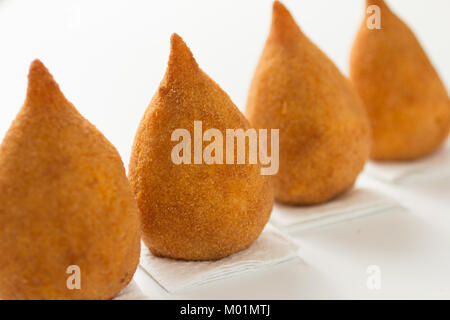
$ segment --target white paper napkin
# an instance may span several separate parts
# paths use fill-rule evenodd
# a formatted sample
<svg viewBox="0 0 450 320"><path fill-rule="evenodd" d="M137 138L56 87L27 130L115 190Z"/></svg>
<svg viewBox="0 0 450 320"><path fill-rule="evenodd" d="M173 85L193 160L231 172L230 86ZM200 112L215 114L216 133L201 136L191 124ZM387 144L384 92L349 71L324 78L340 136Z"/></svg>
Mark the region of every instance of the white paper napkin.
<svg viewBox="0 0 450 320"><path fill-rule="evenodd" d="M392 199L369 189L361 188L355 188L333 200L323 204L312 206L289 206L275 203L270 222L282 231L291 232L305 231L359 217L384 212L401 206Z"/></svg>
<svg viewBox="0 0 450 320"><path fill-rule="evenodd" d="M133 279L129 284L116 295L112 300L148 300L149 298L145 295L143 293L137 284Z"/></svg>
<svg viewBox="0 0 450 320"><path fill-rule="evenodd" d="M395 162L369 162L366 166L365 171L367 174L384 181L396 183L401 183L425 180L430 180L438 178L446 178L450 177L450 142L448 144L436 152L424 158L413 161Z"/></svg>
<svg viewBox="0 0 450 320"><path fill-rule="evenodd" d="M273 227L268 225L258 239L247 249L225 258L215 261L185 261L155 257L144 244L142 245L141 260L141 265L146 272L165 289L171 293L206 284L219 280L232 277L246 272L273 267L275 265L295 259L299 259L297 254L298 246Z"/></svg>

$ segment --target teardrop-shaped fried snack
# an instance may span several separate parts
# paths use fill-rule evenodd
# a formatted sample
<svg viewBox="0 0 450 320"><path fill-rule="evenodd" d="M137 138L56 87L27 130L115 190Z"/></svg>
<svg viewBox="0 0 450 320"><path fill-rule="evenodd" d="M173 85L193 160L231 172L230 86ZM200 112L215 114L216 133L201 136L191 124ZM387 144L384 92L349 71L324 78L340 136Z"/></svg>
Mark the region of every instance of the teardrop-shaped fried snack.
<svg viewBox="0 0 450 320"><path fill-rule="evenodd" d="M273 5L273 12L271 29L252 81L247 102L246 114L251 124L258 128L280 128L279 156L280 160L278 175L273 176L276 200L286 203L304 205L324 202L349 189L362 169L368 157L371 143L369 122L361 101L347 79L340 72L328 57L313 43L302 32L287 9L276 0Z"/></svg>
<svg viewBox="0 0 450 320"><path fill-rule="evenodd" d="M140 232L137 205L126 176L123 164L117 151L97 129L79 114L75 108L64 96L48 71L40 61L36 60L31 64L26 100L0 147L0 299L110 299L128 284L136 270L140 252Z"/></svg>
<svg viewBox="0 0 450 320"><path fill-rule="evenodd" d="M199 68L189 49L180 37L174 33L171 38L171 51L165 76L144 115L136 134L129 167L129 177L136 196L141 214L141 224L143 228L143 241L155 255L186 260L212 260L222 258L249 247L262 231L269 218L273 203L272 189L268 177L260 175L260 164L217 164L196 163L193 155L191 164L186 163L176 164L171 159L172 148L178 143L170 139L175 129L186 129L192 138L192 149L194 149L194 121L201 121L203 130L216 129L222 133L224 147L226 129L250 128L249 123L239 111L225 92L206 74ZM222 155L225 157L225 146Z"/></svg>
<svg viewBox="0 0 450 320"><path fill-rule="evenodd" d="M369 14L363 22L358 33L351 53L350 72L352 82L363 100L367 109L371 122L373 134L373 147L371 153L372 158L378 160L411 160L427 155L440 147L447 136L450 129L450 101L446 89L414 34L405 23L394 14L382 0L367 0L367 6L376 5L380 8L380 15L381 29L368 28L366 21L375 11Z"/></svg>

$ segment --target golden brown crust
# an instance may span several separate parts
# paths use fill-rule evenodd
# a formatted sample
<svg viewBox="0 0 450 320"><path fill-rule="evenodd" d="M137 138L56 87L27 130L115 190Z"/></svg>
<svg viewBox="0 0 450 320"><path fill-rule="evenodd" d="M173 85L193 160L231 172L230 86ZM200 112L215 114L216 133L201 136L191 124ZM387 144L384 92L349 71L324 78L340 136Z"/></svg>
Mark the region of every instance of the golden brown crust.
<svg viewBox="0 0 450 320"><path fill-rule="evenodd" d="M411 160L427 155L440 147L447 136L450 129L450 102L446 89L415 36L406 24L394 14L382 0L369 0L366 5L374 4L380 6L381 12L381 29L368 29L364 20L360 28L351 53L350 73L352 82L362 98L368 111L372 126L374 143L371 157L378 160Z"/></svg>
<svg viewBox="0 0 450 320"><path fill-rule="evenodd" d="M174 34L171 39L171 51L167 71L139 126L134 143L129 168L129 178L137 198L143 229L143 240L155 255L188 260L208 260L219 259L246 248L259 236L269 218L273 202L273 197L271 187L266 176L260 176L260 165L194 164L175 165L171 159L171 149L177 142L170 141L172 132L179 128L187 129L193 138L193 121L202 121L203 131L212 128L218 129L225 135L225 129L250 128L249 123L232 102L225 92L199 68L187 46L179 36Z"/></svg>
<svg viewBox="0 0 450 320"><path fill-rule="evenodd" d="M279 2L275 1L273 7L272 26L253 78L247 103L246 114L253 126L260 128L280 128L280 171L274 178L275 198L279 201L294 204L314 204L326 201L350 188L364 166L370 150L370 130L368 120L361 102L348 81L324 53L303 34L286 8Z"/></svg>
<svg viewBox="0 0 450 320"><path fill-rule="evenodd" d="M73 105L68 102L43 64L37 60L32 63L29 74L29 84L25 103L8 131L0 149L0 297L6 299L108 299L118 293L132 278L139 260L140 238L137 206L125 174L123 164L117 151L96 128L80 115ZM81 290L68 290L66 286L67 275L66 270L69 265L78 265L81 270Z"/></svg>

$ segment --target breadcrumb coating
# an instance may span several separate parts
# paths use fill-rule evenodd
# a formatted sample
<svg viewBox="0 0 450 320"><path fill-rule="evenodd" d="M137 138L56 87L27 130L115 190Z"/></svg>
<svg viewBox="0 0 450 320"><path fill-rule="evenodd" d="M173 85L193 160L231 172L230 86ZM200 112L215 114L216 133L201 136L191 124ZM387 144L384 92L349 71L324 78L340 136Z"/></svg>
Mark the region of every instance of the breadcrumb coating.
<svg viewBox="0 0 450 320"><path fill-rule="evenodd" d="M140 233L137 205L130 187L118 152L96 128L80 115L73 105L65 98L50 73L38 59L31 64L26 100L0 147L0 298L7 299L106 299L111 298L127 285L136 270L140 252ZM77 265L80 269L81 290L69 290L66 283L71 274L65 272L70 265Z"/></svg>
<svg viewBox="0 0 450 320"><path fill-rule="evenodd" d="M258 128L280 128L280 140L279 149L280 165L278 174L273 177L276 200L289 204L304 205L322 203L342 193L351 187L364 166L369 154L371 143L369 122L361 101L347 79L341 73L328 57L302 32L289 12L278 0L273 3L273 12L270 32L252 80L247 103L246 114L252 125Z"/></svg>
<svg viewBox="0 0 450 320"><path fill-rule="evenodd" d="M143 240L154 255L187 260L213 260L225 257L250 246L262 231L269 218L273 203L273 195L268 176L260 176L260 164L174 164L171 159L171 149L177 142L170 141L173 130L180 128L187 129L193 138L193 121L202 121L203 131L213 127L225 134L225 130L238 128L247 129L251 127L225 92L207 75L200 69L191 52L184 42L176 33L171 36L171 50L166 73L158 89L144 115L136 134L129 167L129 177L136 196L141 214L141 223L143 230Z"/></svg>
<svg viewBox="0 0 450 320"><path fill-rule="evenodd" d="M422 157L431 153L440 147L447 137L450 129L450 100L445 87L414 34L404 22L391 11L383 0L368 0L366 5L379 5L381 17L381 29L369 29L366 24L367 15L359 30L351 53L350 72L351 79L359 94L362 98L367 109L371 122L373 134L373 148L371 152L371 158L378 160L410 160Z"/></svg>

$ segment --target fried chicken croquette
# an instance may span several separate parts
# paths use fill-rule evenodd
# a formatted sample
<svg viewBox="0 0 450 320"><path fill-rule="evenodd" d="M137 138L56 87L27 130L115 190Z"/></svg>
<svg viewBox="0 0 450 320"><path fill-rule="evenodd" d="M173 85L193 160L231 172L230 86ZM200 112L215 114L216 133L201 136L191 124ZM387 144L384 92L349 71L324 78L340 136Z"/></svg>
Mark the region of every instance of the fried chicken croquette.
<svg viewBox="0 0 450 320"><path fill-rule="evenodd" d="M391 11L383 0L367 0L367 6L377 5L379 9L381 28L369 28L365 18L359 30L351 53L350 72L351 80L363 100L368 112L373 132L373 146L370 157L377 160L413 160L427 155L438 149L443 143L447 137L450 129L450 100L445 87L414 34L404 22Z"/></svg>
<svg viewBox="0 0 450 320"><path fill-rule="evenodd" d="M171 50L167 69L164 78L146 111L137 131L129 167L129 177L136 196L141 214L141 222L143 229L143 241L156 256L187 260L213 260L222 258L249 247L261 233L269 218L273 203L273 196L269 178L260 174L260 164L218 164L194 163L194 159L189 163L174 164L171 157L172 149L177 142L171 141L172 133L177 129L186 129L193 138L194 121L201 121L204 131L215 128L225 135L225 130L239 128L245 130L251 127L225 92L207 75L200 69L188 47L178 35L174 34L171 39Z"/></svg>
<svg viewBox="0 0 450 320"><path fill-rule="evenodd" d="M302 32L287 9L279 2L275 0L270 32L252 80L247 103L246 114L251 124L258 128L279 128L280 141L279 146L280 157L279 172L273 177L275 199L280 202L297 205L307 205L325 202L351 188L362 169L369 155L371 140L370 127L367 116L361 101L349 82L326 55Z"/></svg>
<svg viewBox="0 0 450 320"><path fill-rule="evenodd" d="M97 129L79 114L75 108L63 95L50 73L39 60L35 60L31 66L28 77L28 88L25 102L6 135L0 147L0 299L110 299L129 283L137 267L140 253L140 232L137 205L125 173L125 169L117 151Z"/></svg>

